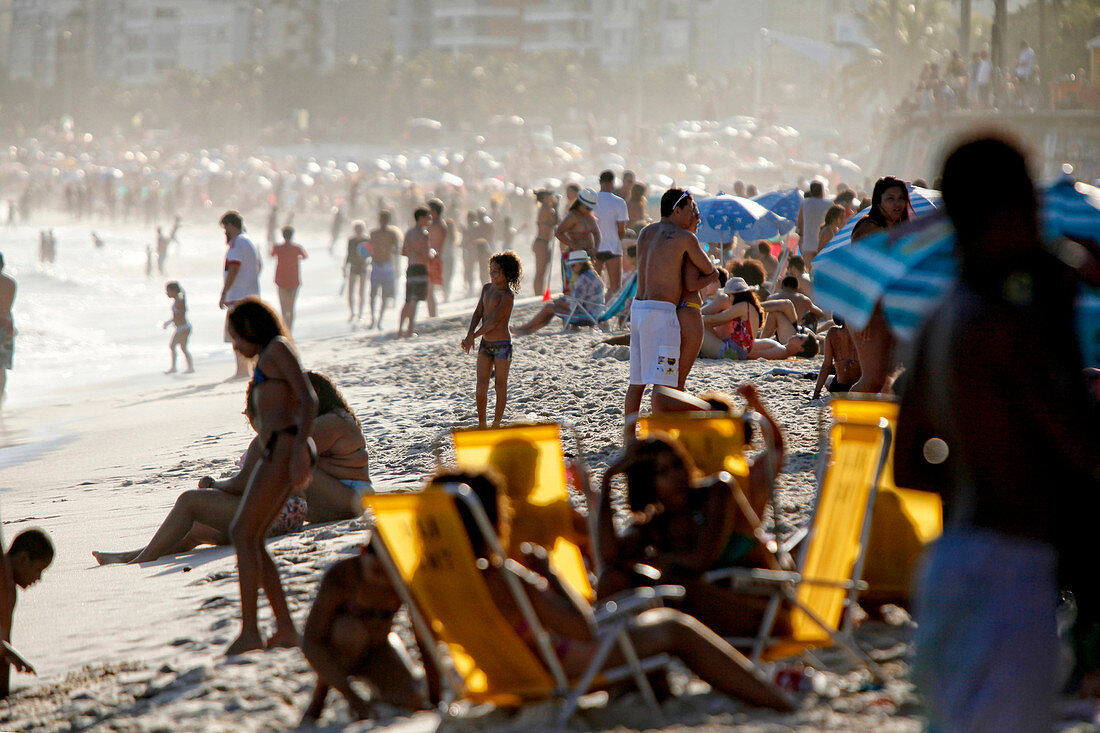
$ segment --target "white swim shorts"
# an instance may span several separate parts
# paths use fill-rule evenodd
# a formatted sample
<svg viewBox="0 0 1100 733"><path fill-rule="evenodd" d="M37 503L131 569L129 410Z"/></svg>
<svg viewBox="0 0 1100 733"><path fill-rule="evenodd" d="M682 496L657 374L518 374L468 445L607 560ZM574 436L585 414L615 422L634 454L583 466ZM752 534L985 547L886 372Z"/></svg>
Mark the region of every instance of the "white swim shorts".
<svg viewBox="0 0 1100 733"><path fill-rule="evenodd" d="M650 385L677 386L680 350L680 331L675 304L664 301L634 300L631 308L630 385Z"/></svg>

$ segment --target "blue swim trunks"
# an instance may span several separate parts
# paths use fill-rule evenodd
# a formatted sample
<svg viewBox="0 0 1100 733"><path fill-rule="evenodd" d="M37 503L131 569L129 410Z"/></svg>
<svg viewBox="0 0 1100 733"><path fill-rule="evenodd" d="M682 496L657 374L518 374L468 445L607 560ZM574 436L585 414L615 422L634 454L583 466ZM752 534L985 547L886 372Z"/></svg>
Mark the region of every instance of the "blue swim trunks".
<svg viewBox="0 0 1100 733"><path fill-rule="evenodd" d="M512 357L512 342L509 340L493 341L489 341L483 338L478 350L479 355L483 354L494 360L501 360L510 361Z"/></svg>

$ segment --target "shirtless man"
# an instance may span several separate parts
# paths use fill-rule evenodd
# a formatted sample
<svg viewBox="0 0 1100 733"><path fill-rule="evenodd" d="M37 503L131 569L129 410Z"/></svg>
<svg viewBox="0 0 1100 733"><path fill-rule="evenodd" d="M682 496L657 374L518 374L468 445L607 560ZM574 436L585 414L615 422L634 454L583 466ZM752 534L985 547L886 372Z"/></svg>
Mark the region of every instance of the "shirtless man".
<svg viewBox="0 0 1100 733"><path fill-rule="evenodd" d="M686 259L700 271L698 283L700 288L718 278L718 270L710 261L690 229L699 214L691 193L677 188L667 190L661 200L661 219L645 228L637 240L637 294L631 309L630 380L625 399L624 417L631 429L630 418L638 413L646 385L657 384L673 387L677 385L680 348L680 328L675 309L683 289L682 269ZM628 439L632 431L628 429L624 435Z"/></svg>
<svg viewBox="0 0 1100 733"><path fill-rule="evenodd" d="M374 688L372 698L407 709L423 709L440 699L440 678L426 644L417 638L427 678L427 691L415 671L407 651L397 635L391 632L394 616L403 603L385 574L383 567L370 545L365 545L358 556L341 560L333 565L323 577L304 629L301 649L317 675L317 684L303 716L303 725L320 717L330 688L335 688L344 696L356 719L370 718L371 702L363 698L350 684L353 677L366 678Z"/></svg>
<svg viewBox="0 0 1100 733"><path fill-rule="evenodd" d="M440 199L432 199L427 203L431 214L431 223L428 229L428 240L430 251L430 258L433 262L430 272L427 299L428 316L433 318L436 314L436 300L435 293L436 287L443 287L443 258L449 257L451 253L446 250L448 235L448 226L443 216L444 204Z"/></svg>
<svg viewBox="0 0 1100 733"><path fill-rule="evenodd" d="M371 231L369 237L369 244L373 252L373 261L370 277L370 305L371 321L368 328L382 328L382 321L387 301L392 301L395 293L395 277L394 262L401 233L399 229L391 224L391 213L387 208L379 211L379 227ZM380 308L376 317L375 306L376 298L380 293L381 299Z"/></svg>
<svg viewBox="0 0 1100 733"><path fill-rule="evenodd" d="M399 318L397 337L412 336L414 327L417 303L427 299L428 289L428 270L427 265L430 258L430 252L428 228L431 222L430 210L420 207L414 213L415 224L405 234L401 254L407 258L406 282L406 299ZM407 320L409 328L403 329Z"/></svg>
<svg viewBox="0 0 1100 733"><path fill-rule="evenodd" d="M793 275L787 275L782 280L780 290L767 298L766 303L776 303L783 307L780 311L768 308L765 320L761 327L760 338L775 338L784 343L792 336L798 325L805 325L816 331L817 322L825 315L823 310L814 304L810 298L798 292L799 279ZM807 322L807 315L813 320ZM784 302L791 303L789 308Z"/></svg>
<svg viewBox="0 0 1100 733"><path fill-rule="evenodd" d="M368 245L369 240L365 235L365 223L357 219L353 224L353 234L347 239L347 251L343 267L347 278L347 284L349 315L348 322L362 319L365 286L370 253L364 245ZM358 293L358 310L355 306L355 297Z"/></svg>
<svg viewBox="0 0 1100 733"><path fill-rule="evenodd" d="M835 325L829 329L825 337L824 356L813 395L813 399L819 398L824 387L831 393L842 393L850 391L861 375L861 369L851 331L839 315L834 314L833 320ZM830 373L835 370L835 377L827 384Z"/></svg>
<svg viewBox="0 0 1100 733"><path fill-rule="evenodd" d="M15 331L12 318L12 307L17 288L15 280L3 272L4 262L2 254L0 254L0 405L5 399L6 376L7 370L11 369L13 364L14 342Z"/></svg>
<svg viewBox="0 0 1100 733"><path fill-rule="evenodd" d="M536 192L536 201L539 205L536 221L537 231L532 247L535 259L535 273L533 279L533 285L536 296L543 295L547 286L546 279L551 257L551 240L557 227L559 218L554 194L548 190L543 189Z"/></svg>

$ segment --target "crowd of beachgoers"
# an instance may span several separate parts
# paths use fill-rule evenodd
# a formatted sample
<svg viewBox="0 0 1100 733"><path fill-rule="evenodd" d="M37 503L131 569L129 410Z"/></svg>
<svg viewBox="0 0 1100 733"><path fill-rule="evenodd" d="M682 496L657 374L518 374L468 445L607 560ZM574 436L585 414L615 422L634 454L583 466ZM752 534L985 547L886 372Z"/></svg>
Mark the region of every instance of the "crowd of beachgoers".
<svg viewBox="0 0 1100 733"><path fill-rule="evenodd" d="M47 216L105 226L118 219L158 228L145 273L164 272L180 220L215 219L226 235L219 304L225 311L224 338L237 363L227 385L239 385L254 438L233 470L198 477L142 547L94 552L98 565L144 564L211 545L233 545L240 598L239 633L220 652L262 666L264 654L301 654L316 676L302 721L321 719L330 689L340 692L352 719L377 718L380 703L402 710L438 709L454 672L437 652L440 640L460 648L462 598L450 612L391 560L383 532L351 524L386 487L372 468L380 457L338 360L311 369L302 347L310 338L294 322L304 257L296 228L325 233L319 251L334 252L350 321L380 331L387 306L398 315L395 341L376 336L370 347L404 343L434 376L473 388L436 388L472 405L491 450L483 461L412 478L428 488L465 484L477 500L453 502L470 577L487 590L507 634L562 679L580 680L593 656L606 652L597 610L620 594L663 585L681 589L627 623L607 659L614 666L664 654L761 721L805 721L821 700L838 697L826 673L797 661L770 666L730 640L753 635L763 624L775 639L795 636L806 607L760 600L714 578L730 568L775 573L780 587L798 587L805 552L786 547L799 519L811 521L821 488L794 453L816 450L810 409L794 410L761 381L768 375L804 385L803 408L824 396L876 400L888 412L898 440L889 466L899 485L943 496L948 533L928 547L916 597L900 590L865 609L848 603L843 622L815 620L864 664L849 692L882 692L883 670L849 641L848 624L871 616L897 620L915 600L922 645L917 671L929 719L953 728L1039 730L1053 721L1059 655L1054 623L1058 590L1076 597L1075 665L1066 688L1094 693L1095 607L1076 544L1055 526L1055 497L1036 497L1029 483L1060 454L1060 489L1087 507L1096 477L1096 389L1073 344L1073 294L1096 273L1096 241L1084 242L1073 270L1040 245L1037 197L1021 152L999 139L981 137L956 149L932 184L884 176L871 181L843 158L810 172L791 168L792 187L731 179L702 163L661 163L560 145L499 160L481 149L394 155L356 161L193 149L178 140L140 148L63 128L12 149L0 172L10 225L43 227L38 246L44 265L58 256ZM954 226L959 242L960 280L912 344L902 343L882 307L857 327L822 304L815 291L815 260L841 236L853 248L920 224L916 196ZM597 378L602 402L585 404L576 420L616 433L590 468L572 448L550 471L524 433L508 433L539 405L531 353L577 355L579 340L614 366L588 378L582 364L552 367L559 393ZM285 565L270 548L325 522L356 533L359 550L326 567L315 586L284 590ZM17 591L37 582L56 552L44 531L20 533L5 554L7 640ZM168 281L171 372L194 371L186 282ZM647 419L697 414L737 426L739 437L727 456L716 432L701 450L686 434L645 428ZM1011 365L1025 342L1042 353L1049 385L1028 390L1024 374L1000 375L1005 384L975 385L991 351ZM777 224L769 237L744 224L714 239L707 200L719 200ZM0 259L0 356L11 369L19 300ZM782 128L744 120L725 129L764 150ZM467 690L507 682L508 669L475 657L489 679L466 676ZM638 680L645 700L670 698L669 677L653 672ZM1031 580L1024 609L999 584L1007 571ZM466 299L469 328L440 316L443 303ZM273 260L277 298L259 298L265 256ZM575 549L580 572L571 577L554 555L563 543ZM793 502L780 491L794 469L809 485ZM536 484L560 473L555 502L536 494ZM1038 324L1055 322L1060 341L1042 346ZM274 629L262 632L260 589L270 605ZM31 665L8 644L5 661L21 672ZM853 560L847 590L856 599L862 562ZM1037 449L1033 459L1008 458L1026 440ZM680 128L682 142L712 130ZM780 369L749 368L757 360L780 362ZM564 333L533 335L554 321ZM456 358L475 352L474 369ZM973 635L948 635L952 623ZM998 187L977 185L995 173Z"/></svg>

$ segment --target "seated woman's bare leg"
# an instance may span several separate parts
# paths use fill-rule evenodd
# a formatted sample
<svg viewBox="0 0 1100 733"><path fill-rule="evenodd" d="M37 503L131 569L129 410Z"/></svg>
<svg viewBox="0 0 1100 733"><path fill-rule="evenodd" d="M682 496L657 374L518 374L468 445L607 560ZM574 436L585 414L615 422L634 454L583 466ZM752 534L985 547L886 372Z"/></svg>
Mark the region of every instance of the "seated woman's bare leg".
<svg viewBox="0 0 1100 733"><path fill-rule="evenodd" d="M793 305L788 301L778 301L790 306L781 310L768 311L760 333L760 338L773 338L784 343L796 334L797 315Z"/></svg>
<svg viewBox="0 0 1100 733"><path fill-rule="evenodd" d="M168 554L186 551L194 547L187 539L195 524L199 523L227 533L240 501L239 497L214 489L197 489L183 492L148 544L140 550L123 553L108 553L92 552L99 564L148 562Z"/></svg>
<svg viewBox="0 0 1100 733"><path fill-rule="evenodd" d="M696 619L672 609L660 608L648 610L640 615L636 625L630 628L630 636L640 654L644 656L664 652L677 657L696 675L716 690L754 705L782 710L793 709L790 700L769 680L755 669L748 659Z"/></svg>

